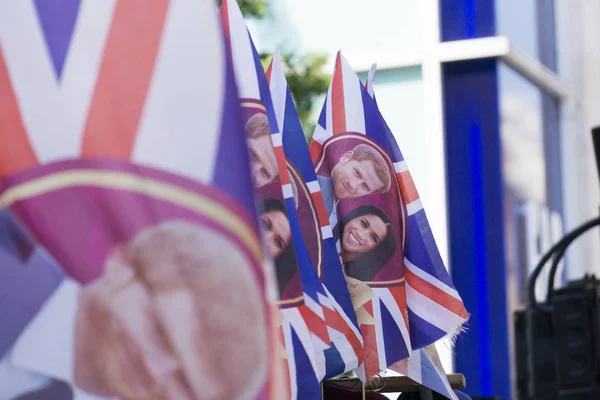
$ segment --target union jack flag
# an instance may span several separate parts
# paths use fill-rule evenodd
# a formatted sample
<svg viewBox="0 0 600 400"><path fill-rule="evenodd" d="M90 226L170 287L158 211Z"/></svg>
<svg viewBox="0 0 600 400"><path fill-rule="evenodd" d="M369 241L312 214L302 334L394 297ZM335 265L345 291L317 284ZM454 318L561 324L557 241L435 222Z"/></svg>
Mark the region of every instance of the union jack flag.
<svg viewBox="0 0 600 400"><path fill-rule="evenodd" d="M304 223L307 227L303 232L306 244L313 242L312 255L314 267L320 279L317 284L318 298L322 307L333 346L325 351L326 371L324 377L328 378L356 368L361 364L363 356L362 340L346 284L320 189L297 112L282 67L280 55L277 51L267 70L267 77L269 81L275 114L282 131L284 152L298 180L298 185L305 188L306 205L307 211L303 216ZM301 192L299 198L303 197Z"/></svg>
<svg viewBox="0 0 600 400"><path fill-rule="evenodd" d="M250 104L254 107L262 104L269 121L272 144L276 154L279 177L291 230L292 241L295 249L295 258L293 262L297 264L302 295L301 301L290 302L282 299L280 303L284 319L282 328L288 360L291 392L291 399L321 399L320 381L323 377L325 368L323 351L331 346L331 340L325 322L324 311L319 301L318 290L319 285L314 272L314 267L302 235L297 208L297 200L293 193L301 189L302 182L291 179L288 163L284 153L282 136L263 67L236 0L224 0L220 11L233 62L243 108Z"/></svg>
<svg viewBox="0 0 600 400"><path fill-rule="evenodd" d="M431 345L424 348L412 351L409 358L401 360L388 368L392 370L407 376L419 383L453 400L459 400L451 387L440 361L435 345ZM374 80L376 68L376 63L371 67L365 87L375 102L377 102L374 92ZM391 143L396 143L391 131L384 119L385 128L388 133L388 137ZM399 147L397 152L400 153Z"/></svg>
<svg viewBox="0 0 600 400"><path fill-rule="evenodd" d="M249 360L257 372L256 378L239 385L244 393L233 394L226 386L217 389L231 392L223 398L283 399L275 330L267 327L276 318L272 310L275 274L263 263L254 192L248 171L248 150L241 121L238 96L222 32L212 0L111 0L95 1L0 1L0 207L7 207L59 263L72 287L83 287L105 273L104 262L111 249L131 239L140 229L175 218L192 221L225 240L246 262L234 265L256 288L250 291L262 313L252 322L265 327L262 337L265 352L257 352L260 359ZM63 347L48 347L53 336L71 339L73 326L59 335L49 335L47 331L35 331L37 323L29 326L11 355L11 363L27 371L74 383L73 357L63 355L72 350L73 342ZM203 374L196 374L190 384L198 397ZM58 312L50 325L67 314ZM219 326L220 321L211 320L207 327ZM205 388L215 387L214 382L206 382ZM72 317L75 303L67 309ZM123 395L110 391L111 398ZM245 368L242 377L252 368Z"/></svg>
<svg viewBox="0 0 600 400"><path fill-rule="evenodd" d="M321 114L310 145L310 152L318 174L330 175L334 167L350 162L359 149L357 142L370 149L371 161L388 166L389 174L379 168L370 180L381 190L373 203L373 184L367 185L360 171L355 170L348 173L357 175L340 179L340 192L350 195L354 193L372 193L358 198L339 199L336 192L330 219L334 232L338 229L338 250L347 252L349 261L358 256L343 248L345 239L348 248L364 246L367 240L357 239L357 234L343 229L354 210L370 210L375 222L383 223L387 230L368 238L376 249L382 248L366 265L344 261L347 276L356 277L357 285L363 287L362 296L353 296L353 301L360 297L361 306L357 311L365 348L365 375L367 379L398 361L408 357L412 351L422 348L458 330L469 316L442 262L418 194L402 154L382 119L376 104L342 55L338 54L334 73ZM391 236L397 237L397 244L384 241ZM331 185L334 177L325 176L323 180ZM360 189L353 187L355 181L361 183ZM386 182L386 176L392 176L391 182Z"/></svg>

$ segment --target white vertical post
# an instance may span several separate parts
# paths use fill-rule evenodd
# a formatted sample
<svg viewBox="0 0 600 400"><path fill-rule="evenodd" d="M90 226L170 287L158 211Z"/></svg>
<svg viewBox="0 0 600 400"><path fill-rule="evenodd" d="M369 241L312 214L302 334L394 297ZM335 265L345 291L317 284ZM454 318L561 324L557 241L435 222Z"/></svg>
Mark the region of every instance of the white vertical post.
<svg viewBox="0 0 600 400"><path fill-rule="evenodd" d="M447 216L444 131L442 71L439 55L440 39L440 13L438 0L422 0L420 4L421 22L421 33L423 49L422 75L423 83L425 117L424 126L426 151L427 179L427 190L422 201L425 209L442 258L447 266L449 261L448 251ZM437 347L444 369L449 373L453 371L453 361L451 344L438 343Z"/></svg>

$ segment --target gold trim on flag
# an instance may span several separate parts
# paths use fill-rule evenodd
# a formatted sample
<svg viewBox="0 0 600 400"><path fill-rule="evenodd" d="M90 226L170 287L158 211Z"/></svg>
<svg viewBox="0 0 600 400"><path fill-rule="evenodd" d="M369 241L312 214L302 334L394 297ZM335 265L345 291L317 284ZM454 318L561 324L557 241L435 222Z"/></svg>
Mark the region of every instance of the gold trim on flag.
<svg viewBox="0 0 600 400"><path fill-rule="evenodd" d="M266 112L266 108L264 105L256 103L250 102L243 102L240 104L242 108L254 108L259 109L265 112Z"/></svg>
<svg viewBox="0 0 600 400"><path fill-rule="evenodd" d="M310 192L308 191L305 183L293 166L286 159L286 163L288 167L288 171L292 171L291 172L298 182L303 183L299 186L301 186L304 193L307 198L316 226L316 232L318 240L318 262L317 269L318 277L321 278L322 274L322 242L323 240L321 228L316 211L313 204L313 199Z"/></svg>
<svg viewBox="0 0 600 400"><path fill-rule="evenodd" d="M256 261L260 262L262 258L262 247L252 228L242 219L221 204L206 196L171 184L146 177L141 177L130 173L111 171L96 171L81 169L56 173L29 181L9 188L0 195L0 207L6 207L18 201L63 189L80 186L89 186L128 191L146 195L152 198L172 203L203 215L208 215L213 220L228 229L230 233L238 237L251 252Z"/></svg>

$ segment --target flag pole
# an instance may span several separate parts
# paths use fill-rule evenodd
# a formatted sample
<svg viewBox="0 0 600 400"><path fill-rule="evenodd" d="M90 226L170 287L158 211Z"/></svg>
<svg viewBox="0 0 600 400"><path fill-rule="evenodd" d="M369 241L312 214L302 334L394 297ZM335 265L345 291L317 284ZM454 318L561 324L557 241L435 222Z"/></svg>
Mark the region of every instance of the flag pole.
<svg viewBox="0 0 600 400"><path fill-rule="evenodd" d="M320 384L322 396L322 400L325 400L324 395L324 385L322 380L320 383Z"/></svg>
<svg viewBox="0 0 600 400"><path fill-rule="evenodd" d="M366 400L366 396L365 383L361 381L362 393L362 400Z"/></svg>

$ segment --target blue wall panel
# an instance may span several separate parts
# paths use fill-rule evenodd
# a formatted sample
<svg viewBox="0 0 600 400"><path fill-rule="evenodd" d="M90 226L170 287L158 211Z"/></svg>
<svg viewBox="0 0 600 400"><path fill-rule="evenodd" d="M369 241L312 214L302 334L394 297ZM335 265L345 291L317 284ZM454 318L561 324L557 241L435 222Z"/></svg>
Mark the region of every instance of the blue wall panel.
<svg viewBox="0 0 600 400"><path fill-rule="evenodd" d="M489 59L445 64L443 69L447 172L450 249L450 263L455 284L462 296L471 315L467 333L459 338L456 348L456 370L466 375L468 383L467 393L485 396L498 395L510 400L510 380L506 294L505 290L506 280L504 253L502 207L502 188L497 68L496 60Z"/></svg>

